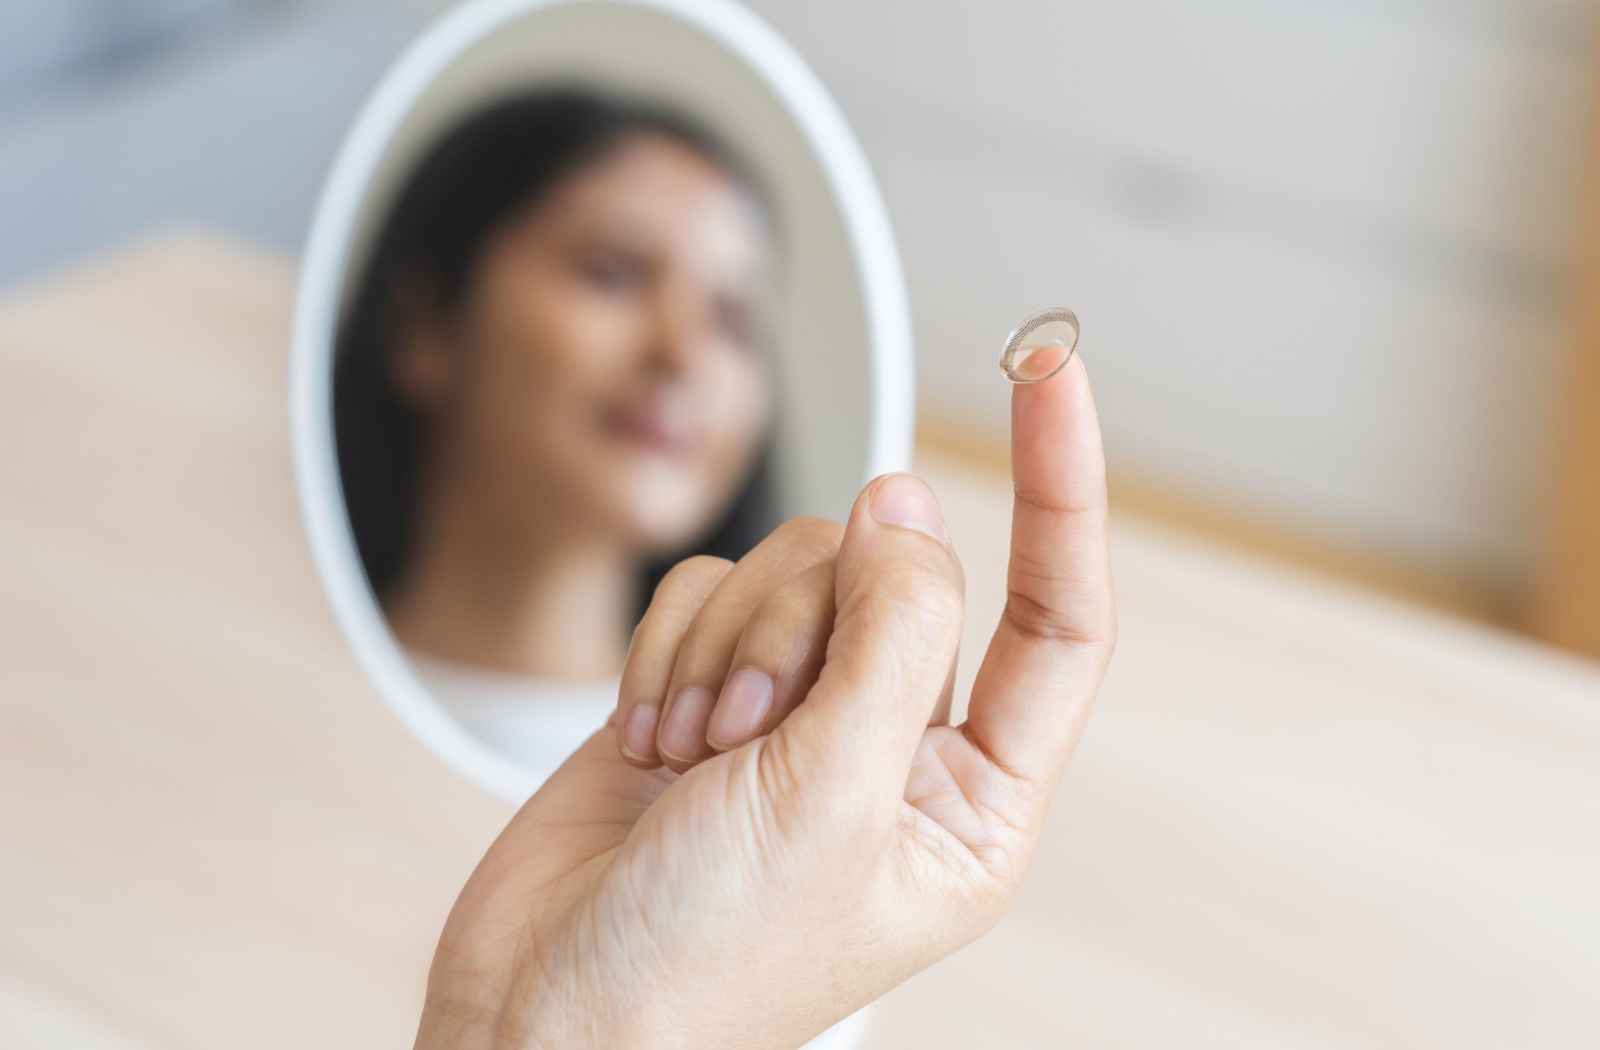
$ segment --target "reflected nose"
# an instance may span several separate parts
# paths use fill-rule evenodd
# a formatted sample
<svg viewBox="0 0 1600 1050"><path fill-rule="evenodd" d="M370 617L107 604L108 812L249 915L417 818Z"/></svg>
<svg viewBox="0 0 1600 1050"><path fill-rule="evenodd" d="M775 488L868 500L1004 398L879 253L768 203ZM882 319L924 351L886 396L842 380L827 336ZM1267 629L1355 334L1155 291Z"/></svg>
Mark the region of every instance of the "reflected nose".
<svg viewBox="0 0 1600 1050"><path fill-rule="evenodd" d="M703 327L695 309L687 297L664 290L656 297L651 328L650 361L657 370L671 376L679 376L691 370L700 356Z"/></svg>

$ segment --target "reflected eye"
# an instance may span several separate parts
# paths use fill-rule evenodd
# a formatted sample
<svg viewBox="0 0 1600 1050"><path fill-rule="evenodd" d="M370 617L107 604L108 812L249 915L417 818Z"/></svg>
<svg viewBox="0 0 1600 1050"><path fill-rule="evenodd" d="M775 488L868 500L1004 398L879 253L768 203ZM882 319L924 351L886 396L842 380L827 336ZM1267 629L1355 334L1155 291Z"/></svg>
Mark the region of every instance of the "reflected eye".
<svg viewBox="0 0 1600 1050"><path fill-rule="evenodd" d="M761 336L756 311L748 301L728 297L719 297L716 306L716 322L719 333L744 351L754 353L759 347Z"/></svg>
<svg viewBox="0 0 1600 1050"><path fill-rule="evenodd" d="M583 253L579 256L578 267L580 273L587 282L600 291L612 294L628 294L638 291L648 282L649 268L647 261L630 253L613 250L596 250Z"/></svg>

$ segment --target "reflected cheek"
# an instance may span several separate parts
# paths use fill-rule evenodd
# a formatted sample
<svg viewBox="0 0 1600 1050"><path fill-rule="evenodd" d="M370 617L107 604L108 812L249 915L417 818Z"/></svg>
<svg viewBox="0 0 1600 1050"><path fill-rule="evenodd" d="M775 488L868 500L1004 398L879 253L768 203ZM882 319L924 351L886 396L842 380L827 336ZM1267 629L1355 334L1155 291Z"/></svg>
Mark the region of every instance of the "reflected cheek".
<svg viewBox="0 0 1600 1050"><path fill-rule="evenodd" d="M772 393L767 372L757 364L730 370L719 385L719 395L715 400L716 410L709 414L715 466L718 470L742 470L756 452L768 427L772 410Z"/></svg>
<svg viewBox="0 0 1600 1050"><path fill-rule="evenodd" d="M536 368L555 382L568 381L576 385L604 386L608 375L627 366L626 356L639 327L638 310L624 297L604 292L568 265L530 265L501 289L500 312L507 333Z"/></svg>
<svg viewBox="0 0 1600 1050"><path fill-rule="evenodd" d="M624 365L617 350L625 344L629 328L626 317L613 307L589 301L593 297L555 296L550 304L537 310L529 310L522 331L522 345L527 353L540 359L538 365L554 379L585 386L604 387L608 376Z"/></svg>

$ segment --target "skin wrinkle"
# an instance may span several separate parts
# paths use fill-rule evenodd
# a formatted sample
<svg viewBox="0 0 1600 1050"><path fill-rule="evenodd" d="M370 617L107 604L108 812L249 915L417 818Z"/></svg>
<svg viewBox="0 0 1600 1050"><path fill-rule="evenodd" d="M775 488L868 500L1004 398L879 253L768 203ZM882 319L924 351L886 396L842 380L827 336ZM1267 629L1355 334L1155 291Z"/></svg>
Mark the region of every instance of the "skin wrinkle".
<svg viewBox="0 0 1600 1050"><path fill-rule="evenodd" d="M949 616L958 623L964 618L964 585L947 572L926 564L918 564L912 568L874 566L857 572L851 583L852 598L858 602L870 602L875 608L893 610L886 615L908 620L913 619L935 622Z"/></svg>
<svg viewBox="0 0 1600 1050"><path fill-rule="evenodd" d="M806 792L803 788L804 774L799 772L815 766L817 761L804 750L810 744L788 733L777 733L755 741L755 755L764 799L768 806L777 810L769 824L779 841L803 841L813 828L824 829L831 828L841 834L859 824L852 807L841 807L839 792ZM789 812L789 821L782 820L784 811ZM784 805L792 799L793 805Z"/></svg>
<svg viewBox="0 0 1600 1050"><path fill-rule="evenodd" d="M964 617L963 598L947 578L936 578L923 572L893 573L873 572L856 582L849 599L841 607L835 620L841 625L856 617L889 622L900 637L895 640L896 644L929 652L936 657L948 651L953 659ZM848 663L855 663L854 654L842 654ZM932 645L918 645L925 642L940 643ZM884 593L888 587L892 598Z"/></svg>
<svg viewBox="0 0 1600 1050"><path fill-rule="evenodd" d="M565 968L552 964L546 966L547 981L556 994L545 997L551 1009L543 1013L531 1007L528 1013L530 1036L536 1036L536 1030L547 1015L557 1018L576 1018L579 1029L573 1032L554 1031L554 1039L527 1039L532 1045L594 1045L601 1019L614 1013L610 1006L614 991L614 985L603 980L603 973L597 973L597 988L606 989L606 997L598 1002L587 1002L578 990L582 986L570 980L572 975L585 976L587 972L582 942L594 938L595 918L591 909L574 909L568 940L575 942L564 945L562 953L571 961ZM568 981L557 980L557 975L565 975ZM582 1043L573 1041L583 1036Z"/></svg>
<svg viewBox="0 0 1600 1050"><path fill-rule="evenodd" d="M816 516L803 516L787 520L773 533L785 539L784 547L793 547L792 556L788 550L784 552L797 561L803 561L808 565L822 559L816 556L831 557L838 548L845 528L836 522Z"/></svg>
<svg viewBox="0 0 1600 1050"><path fill-rule="evenodd" d="M1051 605L1021 591L1008 590L1006 603L1002 611L1003 621L1024 640L1051 643L1061 643L1093 648L1100 647L1105 629L1098 625L1086 627L1076 625L1073 617L1065 617L1051 611Z"/></svg>
<svg viewBox="0 0 1600 1050"><path fill-rule="evenodd" d="M969 721L956 728L977 752L981 755L996 769L1018 784L1031 784L1030 778L1008 765L1003 759L986 748L981 739L974 731Z"/></svg>
<svg viewBox="0 0 1600 1050"><path fill-rule="evenodd" d="M778 680L791 680L803 666L816 648L816 634L831 627L833 615L821 615L818 607L807 600L807 596L793 591L780 589L759 609L760 620L752 618L752 627L758 629L776 624L813 624L813 630L795 633L776 669ZM826 606L832 606L831 593Z"/></svg>
<svg viewBox="0 0 1600 1050"><path fill-rule="evenodd" d="M965 737L957 730L946 726L930 730L919 753L919 759L930 752L940 757L937 767L923 776L929 789L927 793L907 801L955 839L992 875L997 875L996 857L1003 860L1021 839L1027 838L1025 825L989 800L1004 793L993 790L996 776L1010 776L991 760L974 761L952 753L951 745ZM967 819L959 822L947 817L941 819L933 812L936 803L959 801ZM913 767L913 779L919 770L934 764L924 759ZM969 782L972 773L980 779L976 785Z"/></svg>
<svg viewBox="0 0 1600 1050"><path fill-rule="evenodd" d="M1013 557L1007 576L1007 600L1005 614L1023 635L1047 641L1062 640L1096 643L1106 631L1111 605L1109 574L1098 566L1083 573L1064 575L1020 557Z"/></svg>
<svg viewBox="0 0 1600 1050"><path fill-rule="evenodd" d="M556 991L556 1006L550 1012L551 1016L577 1017L587 1021L589 1039L578 1045L601 1045L592 1040L603 1031L602 1015L610 1015L614 1023L623 1020L628 1014L612 1005L619 995L623 1002L638 1001L629 995L643 996L645 989L635 974L619 973L614 966L596 969L597 961L610 958L632 968L644 951L639 944L615 930L609 934L602 932L613 924L598 914L593 893L586 893L575 900L569 911L576 917L562 943L553 949L553 954L568 959L567 965L559 967L540 959L542 972L546 974L545 988ZM582 985L583 975L593 972L594 980L589 986L608 989L606 1003L597 1004L582 997L576 988ZM654 939L655 928L648 915L640 910L645 922L640 924L651 943L645 947L660 955L660 943ZM528 1024L530 1033L535 1031L542 1018L531 1002L522 1013ZM557 1037L537 1045L570 1046L570 1037L557 1032ZM629 949L621 952L600 950L602 942L608 939ZM629 898L644 909L637 892L630 892ZM557 973L566 975L569 981L559 982L554 979ZM569 1001L565 1011L558 1006L563 997ZM622 876L627 881L631 874L623 871Z"/></svg>
<svg viewBox="0 0 1600 1050"><path fill-rule="evenodd" d="M965 741L965 736L954 731L932 733L932 746L941 758L943 767L950 772L963 797L980 817L986 815L993 819L984 823L993 834L997 820L999 828L1014 835L1024 835L1027 827L1014 808L998 804L1007 797L1007 792L998 789L996 781L1002 776L1008 779L1013 790L1018 786L1018 778L979 749L974 749L963 755L954 745L958 739ZM967 769L975 769L980 779L975 786L959 774ZM1002 836L995 834L995 841L983 845L996 845ZM980 755L981 761L971 761L972 754ZM1031 787L1031 782L1023 779L1021 785Z"/></svg>
<svg viewBox="0 0 1600 1050"><path fill-rule="evenodd" d="M803 644L793 646L786 655L774 680L774 697L775 703L779 693L796 690L802 672L808 667L819 646L809 636Z"/></svg>
<svg viewBox="0 0 1600 1050"><path fill-rule="evenodd" d="M581 916L585 921L578 926L579 931L587 931L591 939L597 943L602 923L594 909L592 894L583 888L588 883L580 881L577 888L569 893L561 889L585 869L607 867L618 847L612 846L580 860L553 878L555 890L547 895L549 902L567 912ZM533 1021L531 993L521 998L514 994L519 983L513 982L496 1025L496 1031L504 1034L502 1045L521 1045ZM533 929L523 928L519 933L528 943L520 946L516 956L526 960L526 967L519 970L524 974L543 974L546 979L528 978L523 986L528 989L554 987L549 978L554 967L548 965L545 952L533 939ZM546 826L577 830L600 829L625 826L625 822L562 822ZM578 944L568 943L565 950L578 968L572 972L584 973L585 955L580 937ZM592 949L587 955L602 959L607 954Z"/></svg>
<svg viewBox="0 0 1600 1050"><path fill-rule="evenodd" d="M954 874L979 868L987 876L993 877L993 873L972 848L948 829L940 825L914 803L907 801L901 811L899 819L900 825L909 835L909 843L921 845L921 854L911 854L904 846L899 849L905 858L917 857L924 861L931 856Z"/></svg>
<svg viewBox="0 0 1600 1050"><path fill-rule="evenodd" d="M749 861L765 856L783 858L774 894L763 898L762 916L771 915L775 910L781 913L781 901L800 895L817 874L807 862L807 852L794 847L806 839L794 833L793 825L786 827L781 818L784 807L773 808L770 799L786 797L762 793L762 778L772 775L771 750L765 746L769 738L759 738L747 746L748 750L733 757L739 762L738 776L728 778L728 813L740 813L751 832L743 848ZM755 781L754 790L739 791L741 781ZM766 785L770 791L772 781L767 781Z"/></svg>
<svg viewBox="0 0 1600 1050"><path fill-rule="evenodd" d="M1066 501L1055 502L1034 493L1032 483L1014 478L1013 483L1014 498L1024 509L1036 512L1043 516L1063 515L1072 518L1098 519L1105 509L1103 504L1097 499L1082 503ZM1077 481L1070 481L1066 488L1075 493L1088 488ZM1082 471L1078 469L1069 469L1063 472L1069 477Z"/></svg>
<svg viewBox="0 0 1600 1050"><path fill-rule="evenodd" d="M905 816L912 833L898 840L886 874L890 899L897 903L904 900L905 887L915 887L927 893L935 887L957 890L939 909L948 917L942 924L925 915L910 919L913 929L899 960L900 977L895 984L979 937L997 922L1000 914L992 912L986 901L1002 888L1001 883L969 853L928 849L931 831L924 826L932 822L913 812ZM972 878L963 880L962 870L971 870ZM957 859L955 865L942 862L947 856ZM928 930L937 930L940 936L929 938Z"/></svg>
<svg viewBox="0 0 1600 1050"><path fill-rule="evenodd" d="M649 904L654 895L636 882L636 874L631 868L628 873L628 898L633 901L639 910L640 924L649 933L653 947L659 956L661 945L657 933L657 925L661 920ZM726 805L720 812L724 822L730 815L739 814L754 827L766 822L763 814L753 811L747 806ZM752 771L749 775L755 775L758 768L755 762L747 762L746 766ZM638 945L624 945L629 950L622 954L629 954L637 950ZM667 862L668 858L658 856L655 861L658 866ZM724 828L723 833L734 838L734 829Z"/></svg>
<svg viewBox="0 0 1600 1050"><path fill-rule="evenodd" d="M748 746L752 749L752 765L760 790L760 797L763 801L789 799L797 796L797 784L792 772L791 758L794 745L792 738L785 736L762 736ZM787 841L796 837L792 829L795 821L791 820L786 828L781 810L771 813L763 825L778 841ZM806 807L794 807L792 812L797 815L806 813Z"/></svg>
<svg viewBox="0 0 1600 1050"><path fill-rule="evenodd" d="M457 1034L487 1018L494 1012L493 1006L487 1006L481 1001L469 1000L459 994L460 990L455 988L454 993L447 997L430 991L425 999L425 1008L434 1012L436 1017L441 1010L444 1016L458 1025ZM487 967L451 967L453 974L466 976L475 984L486 987L490 984L487 979L489 971ZM430 987L433 973L438 971L442 962L449 958L464 958L466 953L459 951L439 953L430 969ZM490 996L485 996L490 1004L498 1002L499 992L497 987Z"/></svg>
<svg viewBox="0 0 1600 1050"><path fill-rule="evenodd" d="M1007 577L1017 576L1023 579L1062 585L1074 592L1093 593L1096 589L1109 584L1109 563L1091 565L1077 565L1063 572L1057 568L1043 564L1026 556L1018 556L1010 560ZM1057 553L1063 550L1088 550L1097 548L1104 542L1103 537L1099 542L1063 543L1056 544Z"/></svg>
<svg viewBox="0 0 1600 1050"><path fill-rule="evenodd" d="M537 990L550 986L550 973L544 965L536 944L532 943L532 929L515 955L512 972L526 977L512 982L501 1009L493 1023L494 1038L503 1046L519 1046L526 1042L531 1026L532 1009Z"/></svg>
<svg viewBox="0 0 1600 1050"><path fill-rule="evenodd" d="M532 989L553 987L548 980L551 969L540 946L532 940L535 932L529 927L511 922L507 934L520 942L512 954L523 962L513 970L526 976L501 993L504 998L493 1025L497 1043L509 1046L522 1045L532 1022ZM588 917L587 930L596 937L600 921L593 911L592 899L583 888L588 882L574 878L587 869L605 869L617 847L611 846L590 855L575 857L574 862L552 875L549 891L540 895L554 908ZM560 830L597 833L613 827L632 827L626 821L599 821L545 822L544 826ZM584 954L581 947L568 946L581 967ZM507 866L515 867L522 858L512 853ZM617 838L613 835L589 835L604 840ZM665 777L651 773L651 778L664 783ZM530 905L524 911L531 914L538 910ZM524 996L515 994L519 986L525 990ZM604 953L592 952L593 957L604 957ZM569 892L564 888L569 885L578 887Z"/></svg>

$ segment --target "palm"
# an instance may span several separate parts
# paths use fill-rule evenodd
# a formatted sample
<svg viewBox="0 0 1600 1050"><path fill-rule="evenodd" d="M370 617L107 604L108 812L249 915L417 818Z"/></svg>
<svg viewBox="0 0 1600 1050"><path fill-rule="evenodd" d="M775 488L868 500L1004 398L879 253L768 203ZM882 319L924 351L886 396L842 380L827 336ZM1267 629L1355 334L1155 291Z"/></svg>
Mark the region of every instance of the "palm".
<svg viewBox="0 0 1600 1050"><path fill-rule="evenodd" d="M629 880L615 877L641 855L653 857L669 845L675 854L697 856L684 839L716 838L726 848L728 835L743 831L733 814L782 808L782 799L739 797L762 789L764 778L741 775L741 767L759 760L760 741L706 761L680 777L664 769L644 770L621 760L607 730L590 739L548 784L549 805L531 806L518 820L525 834L536 828L544 863L516 870L531 881L521 888L556 906L581 900L604 909L647 910L639 900L610 900L609 886L630 886ZM1002 876L1026 842L1016 817L1013 784L956 726L930 726L923 736L907 780L897 851L910 863L903 871L911 878L972 879ZM662 885L651 889L677 899L684 888Z"/></svg>
<svg viewBox="0 0 1600 1050"><path fill-rule="evenodd" d="M542 843L544 859L538 870L524 870L531 890L559 888L570 892L581 887L570 885L574 880L591 881L626 842L640 816L679 778L664 769L643 770L620 759L608 729L591 737L551 778L539 796L549 804L530 804L512 823L526 833L538 828L535 840Z"/></svg>

